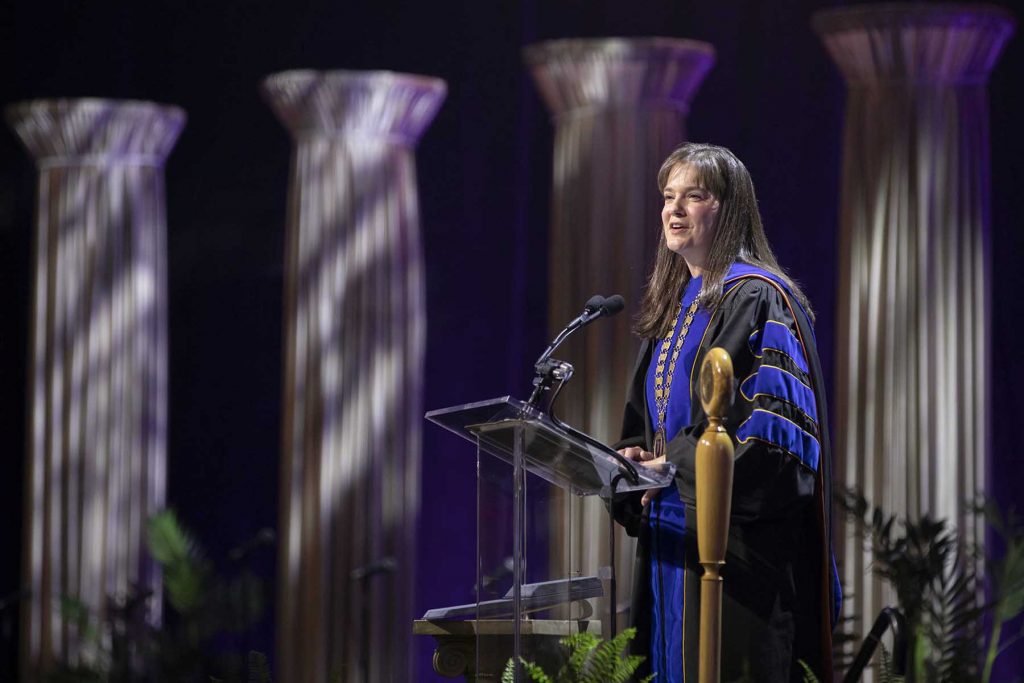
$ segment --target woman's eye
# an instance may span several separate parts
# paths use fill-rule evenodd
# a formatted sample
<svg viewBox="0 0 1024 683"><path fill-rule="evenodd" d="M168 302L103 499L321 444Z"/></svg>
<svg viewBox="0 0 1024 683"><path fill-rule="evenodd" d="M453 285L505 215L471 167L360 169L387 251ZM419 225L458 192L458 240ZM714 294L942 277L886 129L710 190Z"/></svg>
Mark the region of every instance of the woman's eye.
<svg viewBox="0 0 1024 683"><path fill-rule="evenodd" d="M703 199L703 195L701 193L693 192L689 194L688 195L688 199L695 201L698 201Z"/></svg>

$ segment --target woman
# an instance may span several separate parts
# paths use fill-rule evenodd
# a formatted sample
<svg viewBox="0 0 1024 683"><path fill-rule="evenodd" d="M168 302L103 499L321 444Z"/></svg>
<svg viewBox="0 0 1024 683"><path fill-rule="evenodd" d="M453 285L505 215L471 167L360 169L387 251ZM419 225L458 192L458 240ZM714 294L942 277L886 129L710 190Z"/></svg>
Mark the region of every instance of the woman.
<svg viewBox="0 0 1024 683"><path fill-rule="evenodd" d="M694 459L696 443L707 422L696 393L699 361L711 347L723 347L732 357L738 389L726 424L736 447L728 553L724 570L722 680L803 681L802 659L822 681L831 679L830 632L840 601L829 536L830 458L823 387L806 297L780 268L765 237L750 176L743 164L727 149L705 144L685 144L666 158L657 178L665 202L661 213L663 237L634 331L644 339L627 400L620 453L647 466L667 460L677 465L676 486L618 499L616 517L639 542L632 616L638 631L636 648L661 681L697 681L700 569L696 543Z"/></svg>

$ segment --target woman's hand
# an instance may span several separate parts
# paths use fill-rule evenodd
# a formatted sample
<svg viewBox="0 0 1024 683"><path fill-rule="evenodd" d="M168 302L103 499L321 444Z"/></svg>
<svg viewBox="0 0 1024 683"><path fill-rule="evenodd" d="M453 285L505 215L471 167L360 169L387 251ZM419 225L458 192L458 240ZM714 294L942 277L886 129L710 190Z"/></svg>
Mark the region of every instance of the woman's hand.
<svg viewBox="0 0 1024 683"><path fill-rule="evenodd" d="M645 467L656 467L661 465L666 462L666 456L655 457L654 453L645 450L636 446L617 450L620 455ZM645 491L642 498L642 506L646 506L661 490L652 488Z"/></svg>

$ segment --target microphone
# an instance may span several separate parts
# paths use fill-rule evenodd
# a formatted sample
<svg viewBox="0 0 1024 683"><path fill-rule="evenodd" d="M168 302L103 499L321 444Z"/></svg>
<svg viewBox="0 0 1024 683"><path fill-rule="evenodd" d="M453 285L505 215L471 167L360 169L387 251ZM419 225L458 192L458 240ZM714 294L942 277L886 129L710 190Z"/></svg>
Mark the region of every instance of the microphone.
<svg viewBox="0 0 1024 683"><path fill-rule="evenodd" d="M624 309L625 303L622 296L617 294L606 298L600 295L594 295L586 302L583 312L569 323L556 337L540 356L534 365L539 365L545 362L559 345L571 334L578 329L587 325L601 317L608 317L616 314Z"/></svg>
<svg viewBox="0 0 1024 683"><path fill-rule="evenodd" d="M604 299L600 307L601 315L603 317L609 317L618 313L624 309L625 305L624 297L616 294Z"/></svg>
<svg viewBox="0 0 1024 683"><path fill-rule="evenodd" d="M593 295L587 302L584 307L584 313L592 313L595 311L599 310L606 300L602 295Z"/></svg>

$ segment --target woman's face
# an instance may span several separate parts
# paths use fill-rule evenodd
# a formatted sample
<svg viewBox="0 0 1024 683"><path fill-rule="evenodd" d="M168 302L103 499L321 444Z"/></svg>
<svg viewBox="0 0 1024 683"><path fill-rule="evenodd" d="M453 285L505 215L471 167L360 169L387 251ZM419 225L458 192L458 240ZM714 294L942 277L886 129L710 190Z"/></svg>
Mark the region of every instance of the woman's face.
<svg viewBox="0 0 1024 683"><path fill-rule="evenodd" d="M661 213L664 233L668 249L682 256L685 260L693 276L701 275L710 249L720 201L700 185L690 164L678 164L671 172L663 192L664 205Z"/></svg>

